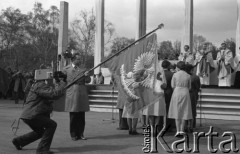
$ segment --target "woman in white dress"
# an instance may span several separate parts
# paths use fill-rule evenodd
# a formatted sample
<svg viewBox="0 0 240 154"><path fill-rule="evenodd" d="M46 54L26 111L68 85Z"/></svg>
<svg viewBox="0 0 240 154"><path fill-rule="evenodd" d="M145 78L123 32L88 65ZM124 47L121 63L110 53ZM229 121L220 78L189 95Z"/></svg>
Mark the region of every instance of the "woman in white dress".
<svg viewBox="0 0 240 154"><path fill-rule="evenodd" d="M184 133L185 120L188 120L194 118L192 117L191 102L190 97L189 90L191 87L191 82L190 75L188 74L184 71L185 67L185 63L181 61L177 63L177 69L178 71L174 74L172 79L171 82L172 88L174 89L171 100L170 104L168 117L174 119L175 119L177 131L176 136L180 135Z"/></svg>
<svg viewBox="0 0 240 154"><path fill-rule="evenodd" d="M164 90L167 86L166 83L166 79L164 73L164 71L162 71L157 74L157 82L156 86L160 86L157 88L159 89L158 91L159 99L155 101L157 102L152 102L148 107L143 110L143 115L144 115L148 116L149 120L149 122L152 128L154 128L154 133L158 133L156 132L155 132L159 126L160 118L166 116L166 107L164 94Z"/></svg>

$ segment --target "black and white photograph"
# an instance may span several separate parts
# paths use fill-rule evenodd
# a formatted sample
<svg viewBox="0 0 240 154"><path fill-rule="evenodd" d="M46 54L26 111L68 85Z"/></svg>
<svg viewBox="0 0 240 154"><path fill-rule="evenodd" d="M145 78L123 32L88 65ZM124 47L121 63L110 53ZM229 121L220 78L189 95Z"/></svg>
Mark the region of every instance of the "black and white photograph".
<svg viewBox="0 0 240 154"><path fill-rule="evenodd" d="M173 153L215 153L219 154L228 153L240 153L240 13L240 0L64 0L1 0L0 13L0 154L133 154L156 153L164 154Z"/></svg>

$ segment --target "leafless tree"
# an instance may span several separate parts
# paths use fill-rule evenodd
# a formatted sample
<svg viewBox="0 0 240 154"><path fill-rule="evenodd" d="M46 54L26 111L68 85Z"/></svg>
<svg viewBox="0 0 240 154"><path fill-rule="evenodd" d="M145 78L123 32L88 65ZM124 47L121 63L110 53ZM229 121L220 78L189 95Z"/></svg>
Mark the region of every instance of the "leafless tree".
<svg viewBox="0 0 240 154"><path fill-rule="evenodd" d="M96 24L95 25L96 19L93 9L90 11L86 11L88 10L81 11L74 21L72 22L71 23L71 28L70 37L77 42L77 50L84 55L82 56L84 57L86 57L90 55L93 55L94 51L95 38ZM113 24L111 22L105 21L104 28L104 35L105 40L104 42L105 46L109 44L112 41L115 31ZM87 59L83 58L83 63L87 62L86 61L86 60Z"/></svg>

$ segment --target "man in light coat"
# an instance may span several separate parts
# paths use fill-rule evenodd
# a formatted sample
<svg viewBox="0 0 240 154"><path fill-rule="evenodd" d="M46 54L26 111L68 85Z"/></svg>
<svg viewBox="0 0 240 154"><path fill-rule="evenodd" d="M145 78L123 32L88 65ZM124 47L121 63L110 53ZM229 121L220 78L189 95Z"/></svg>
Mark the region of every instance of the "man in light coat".
<svg viewBox="0 0 240 154"><path fill-rule="evenodd" d="M182 61L186 63L187 64L195 65L194 64L194 56L192 52L193 51L188 50L190 49L189 45L185 45L184 47L184 51L180 53L180 56L178 58L179 61Z"/></svg>
<svg viewBox="0 0 240 154"><path fill-rule="evenodd" d="M87 87L86 88L85 83L90 83L91 79L88 73L85 69L81 67L81 57L79 53L74 53L71 59L72 63L64 68L63 71L67 76L67 81L68 85L69 83L83 75L84 75L84 77L77 81L77 83L72 86L66 91L65 110L66 111L70 113L70 134L73 141L80 140L78 139L85 140L87 139L84 137L85 121L85 112L90 110L89 109L89 103Z"/></svg>
<svg viewBox="0 0 240 154"><path fill-rule="evenodd" d="M218 67L218 71L219 87L230 87L231 85L231 73L233 73L234 64L233 63L233 55L232 51L231 51L226 47L226 43L222 43L221 45L221 49L218 53L217 55Z"/></svg>
<svg viewBox="0 0 240 154"><path fill-rule="evenodd" d="M210 77L211 73L215 68L214 69L214 64L212 54L212 46L208 46L208 45L209 44L205 43L200 51L197 51L196 56L195 62L197 67L196 75L197 74L199 76L201 84L204 85L210 85Z"/></svg>

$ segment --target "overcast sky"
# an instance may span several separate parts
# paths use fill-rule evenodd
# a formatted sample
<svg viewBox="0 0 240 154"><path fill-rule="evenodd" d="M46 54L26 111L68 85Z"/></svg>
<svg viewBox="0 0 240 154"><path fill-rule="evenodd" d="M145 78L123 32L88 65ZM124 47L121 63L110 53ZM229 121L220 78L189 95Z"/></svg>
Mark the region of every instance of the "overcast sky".
<svg viewBox="0 0 240 154"><path fill-rule="evenodd" d="M194 33L202 35L207 38L207 40L212 42L216 45L218 45L223 41L228 38L235 38L236 25L237 13L237 0L194 0ZM184 12L184 0L147 0L147 31L150 31L155 28L158 24L163 23L165 26L163 30L158 31L158 41L169 40L173 41L176 40L180 40L181 38L183 26ZM136 24L136 0L105 0L105 19L113 23L116 29L117 36L123 36L131 38L134 38L135 34ZM95 6L95 0L66 0L69 4L69 17L70 21L74 19L79 12L84 9L89 10ZM18 8L24 13L26 13L32 9L35 2L35 0L1 0L0 10L10 7ZM40 0L36 1L43 4L44 9L48 9L51 5L55 5L60 9L60 0Z"/></svg>

